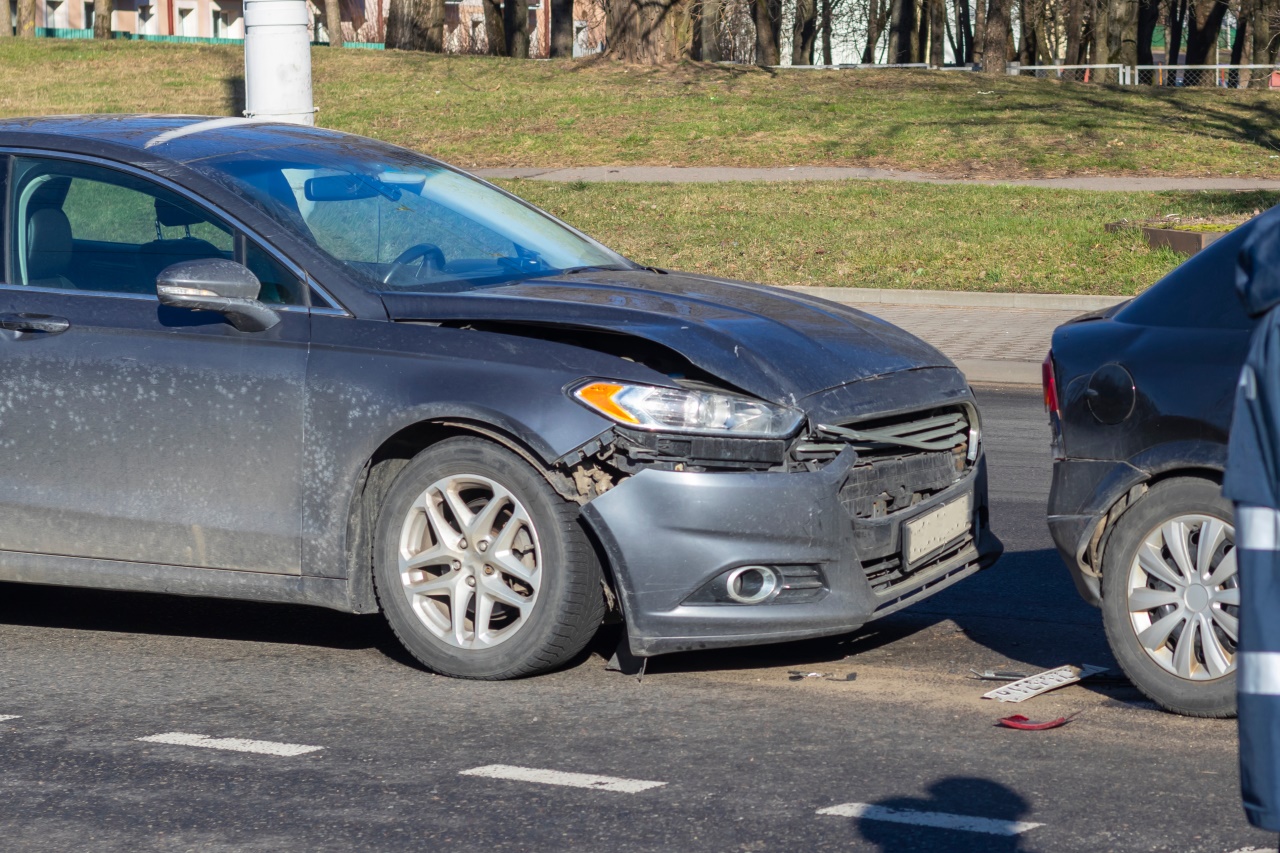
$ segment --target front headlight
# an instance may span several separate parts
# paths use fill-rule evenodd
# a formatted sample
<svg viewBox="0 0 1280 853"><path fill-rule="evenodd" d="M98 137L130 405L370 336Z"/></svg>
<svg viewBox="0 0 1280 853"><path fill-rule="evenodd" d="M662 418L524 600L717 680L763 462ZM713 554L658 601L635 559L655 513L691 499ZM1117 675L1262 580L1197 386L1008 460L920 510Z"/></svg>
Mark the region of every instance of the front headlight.
<svg viewBox="0 0 1280 853"><path fill-rule="evenodd" d="M804 417L801 411L745 397L723 393L593 380L573 387L570 392L574 399L596 412L623 425L644 430L759 438L783 438L793 433Z"/></svg>

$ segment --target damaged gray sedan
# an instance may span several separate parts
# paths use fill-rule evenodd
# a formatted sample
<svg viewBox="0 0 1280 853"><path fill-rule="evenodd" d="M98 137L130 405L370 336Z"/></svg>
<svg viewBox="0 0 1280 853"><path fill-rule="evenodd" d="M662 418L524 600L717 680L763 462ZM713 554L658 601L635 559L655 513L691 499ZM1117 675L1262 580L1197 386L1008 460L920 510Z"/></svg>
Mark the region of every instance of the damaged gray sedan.
<svg viewBox="0 0 1280 853"><path fill-rule="evenodd" d="M4 251L0 296L0 430L0 580L302 603L385 616L408 650L430 670L464 678L507 679L560 666L582 650L611 610L626 623L624 651L638 658L685 650L745 645L840 634L930 595L995 561L1001 548L989 528L978 410L963 375L939 352L891 325L833 303L755 285L641 267L512 196L431 159L374 141L317 129L230 119L96 116L0 121Z"/></svg>

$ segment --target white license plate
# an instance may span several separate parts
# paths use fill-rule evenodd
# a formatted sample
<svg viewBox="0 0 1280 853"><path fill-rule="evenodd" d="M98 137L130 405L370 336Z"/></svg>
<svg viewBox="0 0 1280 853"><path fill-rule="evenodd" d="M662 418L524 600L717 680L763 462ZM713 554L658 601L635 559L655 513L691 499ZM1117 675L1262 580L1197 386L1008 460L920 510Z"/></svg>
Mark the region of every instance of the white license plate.
<svg viewBox="0 0 1280 853"><path fill-rule="evenodd" d="M913 564L968 532L972 522L972 495L967 494L960 498L909 521L904 524L905 549L908 566Z"/></svg>

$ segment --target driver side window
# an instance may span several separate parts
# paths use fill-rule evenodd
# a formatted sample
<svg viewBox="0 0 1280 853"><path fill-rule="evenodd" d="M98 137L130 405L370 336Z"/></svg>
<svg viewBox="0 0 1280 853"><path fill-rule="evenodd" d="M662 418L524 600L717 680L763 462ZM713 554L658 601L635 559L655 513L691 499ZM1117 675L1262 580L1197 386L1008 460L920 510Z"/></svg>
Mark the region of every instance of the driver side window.
<svg viewBox="0 0 1280 853"><path fill-rule="evenodd" d="M113 293L154 294L156 276L166 267L179 261L234 257L234 232L227 224L195 204L163 188L128 174L89 164L33 158L15 158L11 219L17 285Z"/></svg>

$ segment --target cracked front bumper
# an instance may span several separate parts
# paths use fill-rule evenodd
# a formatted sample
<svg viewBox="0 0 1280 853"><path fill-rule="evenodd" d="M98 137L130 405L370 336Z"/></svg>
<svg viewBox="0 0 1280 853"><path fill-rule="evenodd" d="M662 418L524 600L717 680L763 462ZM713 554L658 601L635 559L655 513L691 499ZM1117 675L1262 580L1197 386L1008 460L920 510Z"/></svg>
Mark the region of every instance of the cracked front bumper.
<svg viewBox="0 0 1280 853"><path fill-rule="evenodd" d="M646 470L628 479L583 507L583 515L607 555L624 613L632 653L639 656L718 647L741 646L841 634L926 597L995 562L1003 548L987 526L985 461L980 457L965 478L911 509L876 522L879 541L887 535L900 544L902 524L971 491L973 495L973 538L968 545L932 563L925 563L886 591L874 591L859 556L859 524L872 524L850 518L839 497L855 458L848 451L822 469L812 473L699 473ZM827 593L814 600L747 605L690 603L688 599L722 573L743 565L818 566L825 579Z"/></svg>

